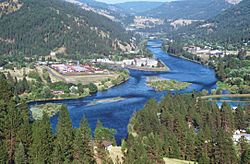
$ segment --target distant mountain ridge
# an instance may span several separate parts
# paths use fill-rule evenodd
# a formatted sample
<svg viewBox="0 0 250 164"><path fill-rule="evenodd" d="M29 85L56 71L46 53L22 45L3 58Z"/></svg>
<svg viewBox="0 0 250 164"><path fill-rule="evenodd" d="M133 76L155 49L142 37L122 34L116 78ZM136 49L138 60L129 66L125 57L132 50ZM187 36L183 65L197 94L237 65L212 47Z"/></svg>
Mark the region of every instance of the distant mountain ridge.
<svg viewBox="0 0 250 164"><path fill-rule="evenodd" d="M206 21L201 23L191 25L178 30L176 32L178 35L182 33L183 34L197 38L210 41L217 42L232 44L238 44L246 43L250 41L250 1L248 0L242 0L240 3L228 9L217 15L217 16Z"/></svg>
<svg viewBox="0 0 250 164"><path fill-rule="evenodd" d="M149 11L162 5L165 2L158 2L142 1L135 1L133 2L128 2L115 4L115 6L122 9L127 12L132 14L136 14Z"/></svg>
<svg viewBox="0 0 250 164"><path fill-rule="evenodd" d="M167 2L163 4L159 7L145 13L142 15L148 16L161 18L168 19L186 19L205 20L211 18L215 16L219 13L233 6L232 1L233 0L227 0L231 2L231 3L226 2L228 1L222 0L184 0L180 1L175 1Z"/></svg>

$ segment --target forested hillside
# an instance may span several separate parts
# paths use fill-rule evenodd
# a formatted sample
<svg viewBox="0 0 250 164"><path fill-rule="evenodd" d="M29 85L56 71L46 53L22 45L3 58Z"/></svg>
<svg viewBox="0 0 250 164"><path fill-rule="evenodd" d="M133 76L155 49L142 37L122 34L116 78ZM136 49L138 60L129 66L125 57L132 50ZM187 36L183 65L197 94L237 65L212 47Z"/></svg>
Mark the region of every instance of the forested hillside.
<svg viewBox="0 0 250 164"><path fill-rule="evenodd" d="M122 146L125 154L125 164L138 163L163 163L163 157L183 159L190 161L195 161L201 164L218 163L224 164L249 163L250 158L249 153L250 149L248 141L242 137L238 143L234 143L232 139L232 134L235 129L246 129L250 124L250 109L246 107L245 108L239 107L234 111L230 108L230 106L224 103L220 109L214 104L199 99L196 94L188 95L169 95L162 99L160 103L158 103L154 100L150 100L143 109L136 113L132 119L129 128L130 134L127 140L123 142Z"/></svg>
<svg viewBox="0 0 250 164"><path fill-rule="evenodd" d="M132 35L128 33L118 24L105 17L90 11L86 11L75 5L58 0L18 0L23 6L15 12L3 16L0 20L0 51L3 56L3 54L26 55L26 56L33 55L47 55L53 50L60 48L64 48L67 55L74 55L77 53L81 55L89 55L92 53L105 54L109 54L118 41L122 43L129 42L132 36Z"/></svg>
<svg viewBox="0 0 250 164"><path fill-rule="evenodd" d="M128 2L115 4L115 6L116 6L122 9L131 14L139 14L143 12L146 12L158 7L164 3L162 2L154 2L140 1L136 1L134 2Z"/></svg>
<svg viewBox="0 0 250 164"><path fill-rule="evenodd" d="M232 6L233 5L229 3L224 0L186 0L182 1L177 1L167 2L162 5L159 7L145 13L144 14L144 15L154 17L156 17L168 19L180 19L180 18L184 19L205 20L212 17L216 15L222 11Z"/></svg>
<svg viewBox="0 0 250 164"><path fill-rule="evenodd" d="M94 137L92 137L90 128L89 128L87 120L83 118L80 127L76 129L73 129L71 120L68 112L65 106L61 106L57 128L57 132L53 134L52 131L49 116L45 114L41 120L34 121L30 116L30 112L27 105L23 102L18 101L15 97L8 82L9 82L3 74L0 74L0 150L0 163L14 163L18 164L31 163L37 164L38 163L77 163L82 164L84 163L95 164L95 157L104 162L110 162L107 153L102 145L102 141L111 141L115 146L114 135L115 131L112 129L104 128L101 122L98 120ZM96 147L95 152L94 151L94 146Z"/></svg>
<svg viewBox="0 0 250 164"><path fill-rule="evenodd" d="M191 25L183 28L176 31L176 37L178 34L178 36L182 35L186 37L188 37L192 36L193 38L205 40L207 41L218 42L225 44L230 44L247 43L250 39L250 1L248 0L244 0L237 5L221 13L215 17L201 23Z"/></svg>

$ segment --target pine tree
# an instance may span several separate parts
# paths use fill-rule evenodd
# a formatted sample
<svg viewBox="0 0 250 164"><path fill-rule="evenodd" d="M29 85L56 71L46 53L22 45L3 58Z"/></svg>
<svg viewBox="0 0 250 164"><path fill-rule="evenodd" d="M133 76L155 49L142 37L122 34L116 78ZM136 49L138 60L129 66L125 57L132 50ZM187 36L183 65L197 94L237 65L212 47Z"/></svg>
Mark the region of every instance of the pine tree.
<svg viewBox="0 0 250 164"><path fill-rule="evenodd" d="M55 146L53 154L53 162L56 163L69 162L73 160L73 136L73 129L69 114L68 110L67 110L66 106L63 106L61 110L59 115L59 119L57 125L57 132L55 142Z"/></svg>
<svg viewBox="0 0 250 164"><path fill-rule="evenodd" d="M211 163L221 163L226 164L237 163L237 157L236 153L231 136L232 135L226 132L222 129L220 129L217 133L214 143L214 151L213 156L214 154L213 162Z"/></svg>
<svg viewBox="0 0 250 164"><path fill-rule="evenodd" d="M221 118L222 120L221 125L223 129L224 127L224 130L230 133L232 133L232 132L234 128L234 123L235 125L234 120L235 120L234 117L232 110L230 106L224 102L222 105L221 110Z"/></svg>
<svg viewBox="0 0 250 164"><path fill-rule="evenodd" d="M127 152L126 157L124 161L124 164L138 163L139 164L148 164L152 163L148 158L147 153L143 145L140 141L143 139L139 138L135 138L131 136L129 138L130 142L128 146L129 148Z"/></svg>
<svg viewBox="0 0 250 164"><path fill-rule="evenodd" d="M195 136L193 131L189 130L192 132L186 132L185 141L186 142L185 147L185 160L194 160L195 158L195 140L196 136Z"/></svg>
<svg viewBox="0 0 250 164"><path fill-rule="evenodd" d="M31 163L50 163L51 161L51 157L53 145L52 135L50 121L49 117L47 114L43 114L43 119L41 120L36 121L33 123L32 132L32 143L29 150L30 158Z"/></svg>
<svg viewBox="0 0 250 164"><path fill-rule="evenodd" d="M19 106L18 104L17 110L19 110L21 114L20 116L21 120L21 124L17 134L17 141L22 143L22 144L24 147L25 155L28 156L28 148L30 147L32 140L32 131L30 121L30 115L29 110L27 104L23 103L22 102Z"/></svg>
<svg viewBox="0 0 250 164"><path fill-rule="evenodd" d="M74 142L74 162L79 163L95 163L93 151L92 139L91 134L91 130L88 125L88 123L86 119L85 119L81 121L80 128L75 130L77 131L76 132Z"/></svg>
<svg viewBox="0 0 250 164"><path fill-rule="evenodd" d="M8 158L6 157L8 157L7 154L7 148L5 143L1 138L0 140L0 151L1 149L0 154L0 163L6 163L6 162Z"/></svg>
<svg viewBox="0 0 250 164"><path fill-rule="evenodd" d="M210 164L210 161L208 155L205 153L201 153L201 155L198 160L198 163L201 164Z"/></svg>
<svg viewBox="0 0 250 164"><path fill-rule="evenodd" d="M16 147L15 156L15 163L18 164L23 164L27 163L27 160L23 144L22 143L21 141L18 145L17 149Z"/></svg>
<svg viewBox="0 0 250 164"><path fill-rule="evenodd" d="M7 107L7 111L6 115L4 119L3 134L6 143L8 155L8 162L12 163L14 160L14 154L16 145L17 137L18 132L21 124L20 111L15 108L15 104L14 102L10 102Z"/></svg>
<svg viewBox="0 0 250 164"><path fill-rule="evenodd" d="M250 147L246 150L245 151L242 155L241 160L241 164L250 164Z"/></svg>
<svg viewBox="0 0 250 164"><path fill-rule="evenodd" d="M238 129L242 129L247 128L246 119L244 112L244 111L241 106L238 106L236 110L235 111L235 120L236 128Z"/></svg>
<svg viewBox="0 0 250 164"><path fill-rule="evenodd" d="M242 136L239 140L238 143L238 145L240 149L240 154L242 154L247 150L249 146L248 141L245 137Z"/></svg>

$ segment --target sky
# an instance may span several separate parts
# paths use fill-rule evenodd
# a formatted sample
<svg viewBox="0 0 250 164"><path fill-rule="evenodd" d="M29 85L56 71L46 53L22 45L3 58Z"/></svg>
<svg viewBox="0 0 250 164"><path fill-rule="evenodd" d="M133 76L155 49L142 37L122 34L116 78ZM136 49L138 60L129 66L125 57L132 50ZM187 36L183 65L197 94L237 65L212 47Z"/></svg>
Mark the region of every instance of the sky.
<svg viewBox="0 0 250 164"><path fill-rule="evenodd" d="M115 3L119 3L133 1L144 1L159 2L166 2L171 0L95 0L98 1L108 3L113 3L111 4Z"/></svg>

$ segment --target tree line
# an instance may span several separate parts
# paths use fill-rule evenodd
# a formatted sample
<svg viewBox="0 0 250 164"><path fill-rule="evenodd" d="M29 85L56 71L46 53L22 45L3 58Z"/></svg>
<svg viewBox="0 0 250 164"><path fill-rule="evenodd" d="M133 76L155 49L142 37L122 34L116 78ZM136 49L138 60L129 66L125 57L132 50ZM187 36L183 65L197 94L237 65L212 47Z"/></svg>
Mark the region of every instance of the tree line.
<svg viewBox="0 0 250 164"><path fill-rule="evenodd" d="M104 141L111 141L115 146L115 140L114 138L115 130L103 127L102 123L98 121L93 137L87 121L84 117L79 128L74 129L67 109L64 105L60 111L60 112L56 129L56 133L53 133L51 128L50 119L45 113L42 119L34 121L31 117L27 104L25 102L19 101L14 98L14 94L11 90L11 87L5 77L1 75L0 78L0 150L1 148L0 157L0 163L15 163L19 164L30 163L96 163L96 158L97 158L108 163L111 161L102 143ZM98 148L94 154L94 146Z"/></svg>
<svg viewBox="0 0 250 164"><path fill-rule="evenodd" d="M178 95L172 96L174 95L169 94L158 103L153 99L148 102L143 109L136 113L132 119L129 126L129 135L127 140L122 142L123 151L125 154L124 164L137 163L164 163L163 159L164 157L181 159L190 161L194 161L202 164L217 163L229 164L236 163L246 164L250 162L250 147L249 142L243 136L236 145L232 139L233 132L237 129L246 129L250 124L250 111L249 107L238 107L234 112L228 104L224 103L220 109L216 104L199 99L196 94Z"/></svg>
<svg viewBox="0 0 250 164"><path fill-rule="evenodd" d="M119 24L105 17L90 11L84 10L76 5L58 0L46 0L42 1L36 0L23 0L19 1L24 5L19 10L11 14L5 15L0 19L1 28L0 29L0 51L2 54L27 56L42 55L46 55L58 48L65 47L67 56L74 58L77 53L83 55L88 56L93 53L106 55L111 53L113 46L113 40L120 40L123 42L129 42L133 34L125 31L125 29Z"/></svg>

